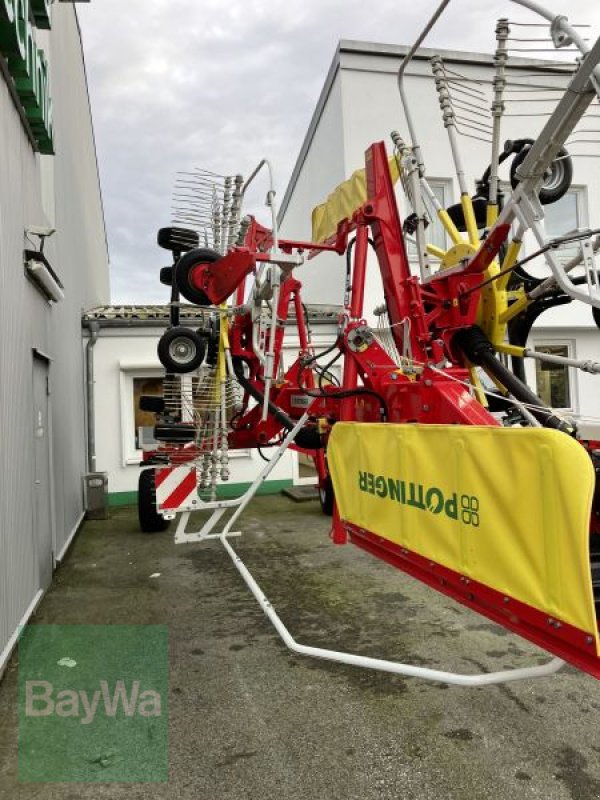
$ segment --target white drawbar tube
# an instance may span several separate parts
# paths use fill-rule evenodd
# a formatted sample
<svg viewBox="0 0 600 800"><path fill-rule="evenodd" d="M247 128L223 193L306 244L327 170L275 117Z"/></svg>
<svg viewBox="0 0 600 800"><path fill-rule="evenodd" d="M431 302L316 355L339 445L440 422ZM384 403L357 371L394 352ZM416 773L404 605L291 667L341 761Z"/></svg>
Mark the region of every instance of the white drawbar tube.
<svg viewBox="0 0 600 800"><path fill-rule="evenodd" d="M465 687L479 687L547 676L555 673L563 667L565 662L559 658L554 658L545 664L496 672L471 675L454 673L380 659L299 644L290 633L259 585L241 559L227 540L228 534L225 529L219 538L230 558L262 609L287 647L298 654L346 664L353 666Z"/></svg>

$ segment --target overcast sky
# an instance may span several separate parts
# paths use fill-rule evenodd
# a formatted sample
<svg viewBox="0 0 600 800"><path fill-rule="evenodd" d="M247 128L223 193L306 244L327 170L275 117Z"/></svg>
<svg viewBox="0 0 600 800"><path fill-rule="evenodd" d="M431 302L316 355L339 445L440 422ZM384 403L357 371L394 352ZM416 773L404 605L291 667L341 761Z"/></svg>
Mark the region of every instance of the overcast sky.
<svg viewBox="0 0 600 800"><path fill-rule="evenodd" d="M278 198L282 198L339 39L350 39L410 45L437 3L387 0L181 0L93 0L77 5L83 35L110 249L112 302L119 303L168 302L168 289L158 282L158 269L169 262L169 254L155 245L156 229L170 222L171 197L176 171L202 167L224 174L248 174L263 156L273 160ZM453 0L424 45L492 53L495 21L500 16L535 22L535 17L507 0ZM571 23L592 22L594 34L600 33L600 6L587 0L546 0L554 11L568 12Z"/></svg>

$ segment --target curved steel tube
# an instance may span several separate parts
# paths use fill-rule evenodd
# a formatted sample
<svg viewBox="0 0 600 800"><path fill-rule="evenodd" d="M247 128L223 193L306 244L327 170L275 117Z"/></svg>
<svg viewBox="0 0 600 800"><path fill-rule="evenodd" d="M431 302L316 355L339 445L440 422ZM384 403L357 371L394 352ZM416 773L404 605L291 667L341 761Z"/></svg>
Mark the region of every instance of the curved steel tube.
<svg viewBox="0 0 600 800"><path fill-rule="evenodd" d="M266 615L287 647L298 654L344 664L453 685L468 687L479 687L521 680L548 676L559 671L566 663L561 659L556 657L544 664L495 672L471 675L449 672L332 650L300 644L295 640L242 560L227 540L230 525L221 533L220 540L236 568Z"/></svg>
<svg viewBox="0 0 600 800"><path fill-rule="evenodd" d="M402 61L397 74L398 88L409 131L411 142L418 165L420 174L424 174L424 165L419 145L417 141L416 131L412 117L409 108L406 96L403 82L405 70L416 52L451 0L442 0L435 12L423 30Z"/></svg>

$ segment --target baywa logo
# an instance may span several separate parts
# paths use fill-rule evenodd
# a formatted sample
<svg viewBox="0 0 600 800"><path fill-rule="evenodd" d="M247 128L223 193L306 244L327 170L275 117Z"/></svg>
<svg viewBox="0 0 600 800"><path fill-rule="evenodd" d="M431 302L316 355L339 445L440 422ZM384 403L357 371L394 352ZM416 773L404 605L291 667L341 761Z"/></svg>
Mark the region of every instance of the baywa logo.
<svg viewBox="0 0 600 800"><path fill-rule="evenodd" d="M94 722L96 715L101 708L107 717L116 718L120 709L126 717L133 717L136 713L143 717L160 717L162 713L162 699L160 693L151 689L140 692L140 681L132 681L129 692L125 681L118 679L112 688L108 681L100 681L98 690L91 692L75 688L60 690L48 681L29 681L25 681L25 716L30 717L48 717L54 715L65 718L76 717L82 725L88 725Z"/></svg>
<svg viewBox="0 0 600 800"><path fill-rule="evenodd" d="M358 485L360 491L435 515L442 515L454 521L462 520L463 524L477 528L480 524L480 504L477 496L467 494L445 493L440 488L433 486L428 487L423 484L380 475L376 475L370 472L358 470Z"/></svg>
<svg viewBox="0 0 600 800"><path fill-rule="evenodd" d="M19 642L19 782L162 782L168 780L168 634L165 626L114 625L108 626L30 625L22 629Z"/></svg>

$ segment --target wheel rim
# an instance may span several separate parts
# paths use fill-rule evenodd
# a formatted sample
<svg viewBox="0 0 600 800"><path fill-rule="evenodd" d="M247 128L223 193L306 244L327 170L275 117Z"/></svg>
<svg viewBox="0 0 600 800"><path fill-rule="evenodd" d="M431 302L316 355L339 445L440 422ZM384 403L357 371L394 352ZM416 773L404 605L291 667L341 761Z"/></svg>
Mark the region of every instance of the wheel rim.
<svg viewBox="0 0 600 800"><path fill-rule="evenodd" d="M186 337L176 337L169 345L169 355L176 364L181 365L185 365L191 362L196 357L197 351L195 343L190 339Z"/></svg>
<svg viewBox="0 0 600 800"><path fill-rule="evenodd" d="M549 167L544 176L544 180L542 188L545 191L553 191L560 187L565 179L565 168L562 159L556 159Z"/></svg>

